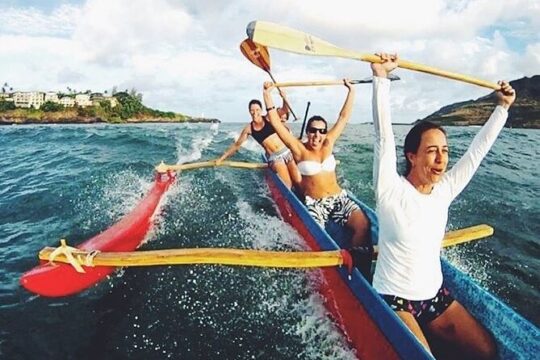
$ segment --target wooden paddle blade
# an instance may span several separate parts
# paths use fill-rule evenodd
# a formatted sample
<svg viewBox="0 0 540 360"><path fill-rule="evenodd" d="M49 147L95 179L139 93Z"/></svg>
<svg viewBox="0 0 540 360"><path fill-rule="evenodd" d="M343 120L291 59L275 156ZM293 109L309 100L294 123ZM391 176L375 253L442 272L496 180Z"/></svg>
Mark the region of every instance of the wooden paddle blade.
<svg viewBox="0 0 540 360"><path fill-rule="evenodd" d="M473 226L461 229L450 231L446 233L443 242L443 247L446 247L484 238L493 235L494 229L490 226L486 224L481 224L479 225Z"/></svg>
<svg viewBox="0 0 540 360"><path fill-rule="evenodd" d="M263 21L253 21L247 25L247 32L249 39L258 44L300 54L319 56L332 56L359 59L358 53L346 50L338 47L326 41L309 34L284 26L269 22ZM380 58L372 55L374 62Z"/></svg>
<svg viewBox="0 0 540 360"><path fill-rule="evenodd" d="M267 72L270 72L270 58L269 54L268 49L264 46L257 44L248 38L243 41L240 45L240 50L245 57L252 63Z"/></svg>
<svg viewBox="0 0 540 360"><path fill-rule="evenodd" d="M284 26L270 22L260 21L254 21L249 23L246 30L249 38L258 44L300 54L319 56L329 56L353 59L375 63L381 62L380 57L372 54L364 54L346 49L340 48L326 41L309 34ZM484 87L495 90L500 90L501 86L495 83L475 78L470 76L438 69L433 67L400 59L398 62L398 67L452 79Z"/></svg>
<svg viewBox="0 0 540 360"><path fill-rule="evenodd" d="M494 229L490 226L486 224L480 224L464 228L450 231L445 234L442 244L444 248L453 246L468 242L477 240L485 238L490 236L494 234ZM378 254L378 246L374 246L374 258L376 258Z"/></svg>

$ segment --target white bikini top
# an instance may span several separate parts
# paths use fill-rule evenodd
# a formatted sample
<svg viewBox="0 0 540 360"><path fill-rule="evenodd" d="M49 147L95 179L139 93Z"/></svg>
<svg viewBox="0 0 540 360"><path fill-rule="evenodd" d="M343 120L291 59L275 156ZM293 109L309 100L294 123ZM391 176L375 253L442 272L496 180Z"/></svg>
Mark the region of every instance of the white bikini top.
<svg viewBox="0 0 540 360"><path fill-rule="evenodd" d="M299 171L302 175L309 176L315 175L323 171L330 172L334 171L336 166L336 162L335 158L333 154L328 157L321 163L311 160L300 161L297 165Z"/></svg>

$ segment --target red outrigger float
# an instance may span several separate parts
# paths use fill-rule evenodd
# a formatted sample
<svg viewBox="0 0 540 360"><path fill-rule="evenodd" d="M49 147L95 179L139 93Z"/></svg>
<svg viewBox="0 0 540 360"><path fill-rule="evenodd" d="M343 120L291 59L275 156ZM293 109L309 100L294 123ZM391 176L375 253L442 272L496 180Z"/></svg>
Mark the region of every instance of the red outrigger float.
<svg viewBox="0 0 540 360"><path fill-rule="evenodd" d="M173 183L175 178L174 173L169 172L165 173L156 173L154 184L148 193L135 208L118 222L103 232L80 244L77 248L90 251L96 250L103 251L131 251L136 249L145 239L152 228L154 221L154 216L159 209L160 202L169 187ZM108 266L92 267L85 267L85 273L78 273L72 265L57 263L53 264L43 261L42 264L28 271L22 275L20 281L21 285L31 292L48 297L58 297L72 295L88 288L112 273L117 268Z"/></svg>

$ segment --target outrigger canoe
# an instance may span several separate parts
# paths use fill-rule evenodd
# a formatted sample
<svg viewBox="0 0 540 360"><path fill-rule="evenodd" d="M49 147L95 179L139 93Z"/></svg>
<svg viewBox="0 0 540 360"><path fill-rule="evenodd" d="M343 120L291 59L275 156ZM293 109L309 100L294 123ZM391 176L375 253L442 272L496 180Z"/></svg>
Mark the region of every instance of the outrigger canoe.
<svg viewBox="0 0 540 360"><path fill-rule="evenodd" d="M175 181L174 172L156 173L155 179L151 189L132 211L125 216L118 222L103 232L80 244L77 248L90 251L132 251L141 245L152 228L154 221L154 216L159 209L160 203L169 186ZM30 270L22 275L20 281L21 285L31 292L48 297L56 297L72 295L90 287L115 271L116 267L107 266L93 267L86 267L84 273L78 273L72 265L42 261L42 264Z"/></svg>
<svg viewBox="0 0 540 360"><path fill-rule="evenodd" d="M397 316L356 269L351 273L344 267L325 267L320 270L322 274L319 291L324 298L326 307L359 359L433 359ZM532 324L478 285L468 276L454 267L443 258L442 267L446 284L455 298L469 310L496 338L500 359L536 359L540 351L540 333L537 327ZM282 218L299 232L312 251L329 251L347 248L350 235L347 230L334 224L324 230L314 221L301 201L288 189L274 172L266 170L266 179L273 199L277 205ZM377 217L373 210L351 195L351 198L364 210L371 222L371 236L375 241L378 237L378 228Z"/></svg>

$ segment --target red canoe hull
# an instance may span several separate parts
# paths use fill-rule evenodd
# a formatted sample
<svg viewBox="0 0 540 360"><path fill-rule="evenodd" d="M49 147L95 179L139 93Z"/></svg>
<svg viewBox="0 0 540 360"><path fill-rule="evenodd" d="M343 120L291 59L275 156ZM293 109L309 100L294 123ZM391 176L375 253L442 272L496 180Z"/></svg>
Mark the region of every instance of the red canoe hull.
<svg viewBox="0 0 540 360"><path fill-rule="evenodd" d="M174 180L174 176L163 174L157 176L150 191L132 211L115 224L105 231L79 245L78 248L85 250L116 251L131 251L136 249L145 239L152 228L154 216L165 193ZM20 281L21 285L31 292L48 297L58 297L72 295L84 290L100 281L115 271L116 267L84 267L86 273L78 273L70 264L50 264L46 262L30 270L22 275Z"/></svg>

